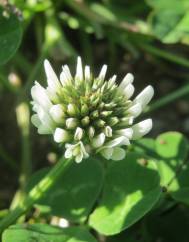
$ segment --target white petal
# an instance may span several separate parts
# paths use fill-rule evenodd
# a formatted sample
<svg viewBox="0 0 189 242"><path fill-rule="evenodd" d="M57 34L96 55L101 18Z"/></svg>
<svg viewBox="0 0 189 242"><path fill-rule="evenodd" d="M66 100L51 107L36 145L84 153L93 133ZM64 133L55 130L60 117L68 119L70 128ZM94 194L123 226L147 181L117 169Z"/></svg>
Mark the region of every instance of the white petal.
<svg viewBox="0 0 189 242"><path fill-rule="evenodd" d="M59 81L51 65L48 60L45 60L44 62L44 66L47 78L48 86L53 90L51 91L56 92L58 88L62 87L61 86Z"/></svg>
<svg viewBox="0 0 189 242"><path fill-rule="evenodd" d="M88 158L89 156L89 155L86 151L85 147L82 142L79 142L81 150L84 156L84 158Z"/></svg>
<svg viewBox="0 0 189 242"><path fill-rule="evenodd" d="M148 103L149 103L152 98L154 94L154 90L152 86L148 85L150 86L148 86L135 98L133 102L136 103L140 103L142 107L143 110Z"/></svg>
<svg viewBox="0 0 189 242"><path fill-rule="evenodd" d="M95 130L93 126L90 126L88 130L89 135L89 139L90 137L92 140L93 136L94 138Z"/></svg>
<svg viewBox="0 0 189 242"><path fill-rule="evenodd" d="M63 68L63 71L66 77L70 82L73 78L70 71L69 67L66 65L65 65L61 68Z"/></svg>
<svg viewBox="0 0 189 242"><path fill-rule="evenodd" d="M78 110L75 104L69 103L67 107L67 111L70 116L76 116L78 114Z"/></svg>
<svg viewBox="0 0 189 242"><path fill-rule="evenodd" d="M86 151L84 146L82 142L81 141L74 145L68 144L65 145L66 149L65 156L65 158L70 158L74 156L77 163L81 162L83 158L88 158L89 156L89 155Z"/></svg>
<svg viewBox="0 0 189 242"><path fill-rule="evenodd" d="M130 116L122 118L121 123L119 124L124 124L125 126L130 125L132 125L134 120L134 117L132 116L128 117Z"/></svg>
<svg viewBox="0 0 189 242"><path fill-rule="evenodd" d="M36 111L36 102L34 101L32 101L30 102L32 106L32 109L35 113Z"/></svg>
<svg viewBox="0 0 189 242"><path fill-rule="evenodd" d="M77 128L74 135L74 140L78 140L77 141L82 139L83 135L83 129L79 127L77 127Z"/></svg>
<svg viewBox="0 0 189 242"><path fill-rule="evenodd" d="M131 98L134 93L135 88L134 87L132 84L129 84L124 88L123 92L127 99Z"/></svg>
<svg viewBox="0 0 189 242"><path fill-rule="evenodd" d="M49 127L42 124L41 124L38 129L38 133L41 134L52 134L52 131Z"/></svg>
<svg viewBox="0 0 189 242"><path fill-rule="evenodd" d="M47 85L46 92L50 100L56 100L58 97L56 93L48 86Z"/></svg>
<svg viewBox="0 0 189 242"><path fill-rule="evenodd" d="M121 83L120 82L119 88L123 90L123 88L124 90L126 86L132 83L133 83L134 79L134 76L130 73L128 73L124 78Z"/></svg>
<svg viewBox="0 0 189 242"><path fill-rule="evenodd" d="M100 80L104 80L105 78L106 73L107 69L107 65L103 65L103 66L100 72L98 77Z"/></svg>
<svg viewBox="0 0 189 242"><path fill-rule="evenodd" d="M106 126L104 132L107 137L112 137L112 128L110 126Z"/></svg>
<svg viewBox="0 0 189 242"><path fill-rule="evenodd" d="M68 66L66 65L65 64L62 68L63 70L60 75L60 81L63 87L64 86L65 86L71 83L72 79L73 79Z"/></svg>
<svg viewBox="0 0 189 242"><path fill-rule="evenodd" d="M69 84L69 80L68 80L66 75L63 70L60 75L60 81L63 87L64 87Z"/></svg>
<svg viewBox="0 0 189 242"><path fill-rule="evenodd" d="M35 115L32 115L31 120L32 124L36 127L39 127L41 124L41 122L37 114L33 114Z"/></svg>
<svg viewBox="0 0 189 242"><path fill-rule="evenodd" d="M54 138L55 142L59 143L68 141L70 137L69 133L65 130L61 128L56 128L55 132L54 133Z"/></svg>
<svg viewBox="0 0 189 242"><path fill-rule="evenodd" d="M59 123L63 121L64 113L61 105L59 104L55 105L53 105L50 110L49 112L51 116L55 122Z"/></svg>
<svg viewBox="0 0 189 242"><path fill-rule="evenodd" d="M38 106L37 109L37 114L42 124L50 129L52 130L50 131L53 131L55 124L54 122L48 113L40 106Z"/></svg>
<svg viewBox="0 0 189 242"><path fill-rule="evenodd" d="M64 228L70 227L68 226L70 225L69 221L63 218L60 218L58 223L59 227ZM56 218L56 217L55 216L55 218Z"/></svg>
<svg viewBox="0 0 189 242"><path fill-rule="evenodd" d="M104 150L103 148L101 152L100 152L103 157L108 160L111 158L113 152L113 148L105 148Z"/></svg>
<svg viewBox="0 0 189 242"><path fill-rule="evenodd" d="M67 119L66 120L66 125L68 129L73 129L77 127L77 123L78 123L76 118L69 118Z"/></svg>
<svg viewBox="0 0 189 242"><path fill-rule="evenodd" d="M80 163L82 161L83 157L83 153L79 153L81 154L77 155L75 159L76 163Z"/></svg>
<svg viewBox="0 0 189 242"><path fill-rule="evenodd" d="M68 143L66 143L65 146L66 149L70 148L74 145L72 145Z"/></svg>
<svg viewBox="0 0 189 242"><path fill-rule="evenodd" d="M89 66L85 66L85 72L84 70L85 74L85 79L86 81L90 80L91 76L90 71L90 67Z"/></svg>
<svg viewBox="0 0 189 242"><path fill-rule="evenodd" d="M111 159L116 161L121 160L124 158L125 158L126 153L125 150L119 147L115 147L113 150L113 155L112 153Z"/></svg>
<svg viewBox="0 0 189 242"><path fill-rule="evenodd" d="M32 110L37 113L40 106L41 109L42 107L42 106L36 102L33 101L32 104L33 105Z"/></svg>
<svg viewBox="0 0 189 242"><path fill-rule="evenodd" d="M143 121L134 125L135 126L132 126L133 131L133 135L132 139L134 139L134 140L139 138L147 134L152 128L152 119L147 119Z"/></svg>
<svg viewBox="0 0 189 242"><path fill-rule="evenodd" d="M92 146L95 148L97 148L103 145L105 141L105 135L106 134L102 133L98 135L92 139Z"/></svg>
<svg viewBox="0 0 189 242"><path fill-rule="evenodd" d="M83 81L83 73L82 64L81 57L79 57L77 58L77 62L76 73L75 78L81 81L82 79Z"/></svg>
<svg viewBox="0 0 189 242"><path fill-rule="evenodd" d="M114 84L116 80L117 76L115 75L113 75L110 79L108 83L108 87L112 87Z"/></svg>
<svg viewBox="0 0 189 242"><path fill-rule="evenodd" d="M37 82L35 82L35 84L31 89L31 94L34 101L39 104L45 109L48 110L52 105L52 104L49 98L45 89Z"/></svg>
<svg viewBox="0 0 189 242"><path fill-rule="evenodd" d="M116 138L111 141L107 142L104 146L105 147L110 147L108 148L112 147L110 148L123 145L129 145L130 143L128 138L124 136L119 136L121 137Z"/></svg>
<svg viewBox="0 0 189 242"><path fill-rule="evenodd" d="M128 109L129 114L133 116L134 117L136 117L140 115L142 111L142 108L140 103L137 103L135 104Z"/></svg>
<svg viewBox="0 0 189 242"><path fill-rule="evenodd" d="M67 148L64 155L66 159L67 158L71 158L73 156L72 151L72 149L68 148Z"/></svg>
<svg viewBox="0 0 189 242"><path fill-rule="evenodd" d="M116 131L116 135L117 134L127 137L129 139L131 139L133 134L133 132L132 128L127 128L125 129L121 129Z"/></svg>

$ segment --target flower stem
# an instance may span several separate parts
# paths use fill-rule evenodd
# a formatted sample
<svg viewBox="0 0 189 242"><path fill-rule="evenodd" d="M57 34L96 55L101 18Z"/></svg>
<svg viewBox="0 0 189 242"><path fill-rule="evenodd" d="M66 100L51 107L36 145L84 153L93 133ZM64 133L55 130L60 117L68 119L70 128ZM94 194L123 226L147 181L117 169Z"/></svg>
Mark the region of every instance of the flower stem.
<svg viewBox="0 0 189 242"><path fill-rule="evenodd" d="M45 193L55 184L58 179L72 163L73 161L72 159L68 159L66 160L62 158L40 182L29 192L23 202L8 214L0 223L0 233L1 233L9 226L14 223L21 216L25 213L41 198L42 198Z"/></svg>
<svg viewBox="0 0 189 242"><path fill-rule="evenodd" d="M185 85L179 89L167 95L166 96L159 99L155 102L150 105L149 108L146 109L145 113L149 113L158 109L169 104L178 99L187 95L188 95L189 91L189 84L187 84Z"/></svg>
<svg viewBox="0 0 189 242"><path fill-rule="evenodd" d="M150 53L163 59L165 59L172 62L185 67L188 68L189 68L189 60L181 56L179 56L175 54L169 52L165 50L160 49L149 44L145 43L139 43L139 44L137 43L140 48Z"/></svg>

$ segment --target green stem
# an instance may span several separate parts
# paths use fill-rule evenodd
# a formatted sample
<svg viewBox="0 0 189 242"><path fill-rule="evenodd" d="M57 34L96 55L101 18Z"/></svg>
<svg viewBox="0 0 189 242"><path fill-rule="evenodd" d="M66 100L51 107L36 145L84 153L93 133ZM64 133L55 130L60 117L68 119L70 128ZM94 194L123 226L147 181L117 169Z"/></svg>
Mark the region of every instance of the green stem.
<svg viewBox="0 0 189 242"><path fill-rule="evenodd" d="M27 102L21 102L16 108L17 123L20 129L22 145L22 154L21 158L20 175L19 180L20 186L15 195L11 203L11 204L10 208L13 209L22 201L25 196L25 188L29 178L32 171L31 155L30 148L30 115L29 106Z"/></svg>
<svg viewBox="0 0 189 242"><path fill-rule="evenodd" d="M160 49L149 44L143 43L137 43L138 46L142 49L154 55L170 61L182 66L189 68L189 63L188 59L182 57L175 54L169 52L165 50Z"/></svg>
<svg viewBox="0 0 189 242"><path fill-rule="evenodd" d="M20 170L21 170L20 180L21 190L25 191L25 186L30 175L32 169L31 164L30 144L30 113L29 106L27 102L21 102L16 108L16 110L17 122L20 129L22 144L22 149L21 166Z"/></svg>
<svg viewBox="0 0 189 242"><path fill-rule="evenodd" d="M22 203L16 208L12 211L1 221L0 222L0 233L2 233L7 227L16 222L17 219L28 211L39 199L43 197L46 192L54 185L59 178L72 163L73 161L72 159L68 159L66 160L62 158L40 182L30 191Z"/></svg>
<svg viewBox="0 0 189 242"><path fill-rule="evenodd" d="M151 112L156 110L176 100L177 99L178 99L188 94L189 94L189 84L186 84L186 85L175 91L170 94L165 96L166 97L161 98L157 101L152 104L146 111L147 112Z"/></svg>

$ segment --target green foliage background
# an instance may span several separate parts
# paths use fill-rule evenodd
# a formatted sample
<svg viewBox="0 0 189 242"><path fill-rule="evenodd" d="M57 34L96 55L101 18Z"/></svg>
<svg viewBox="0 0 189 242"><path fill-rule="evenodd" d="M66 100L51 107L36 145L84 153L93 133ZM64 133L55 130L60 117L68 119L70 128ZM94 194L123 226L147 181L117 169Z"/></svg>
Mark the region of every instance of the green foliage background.
<svg viewBox="0 0 189 242"><path fill-rule="evenodd" d="M145 111L144 116L151 116L154 121L154 128L150 138L141 139L130 146L125 160L117 162L108 162L96 157L87 160L78 165L72 165L67 172L35 206L31 211L18 220L19 224L12 225L3 232L2 242L9 242L35 241L44 242L65 241L74 242L137 242L189 242L188 226L189 222L189 167L188 163L189 105L188 101L189 85L189 46L189 0L134 0L130 1L122 0L63 0L56 1L44 0L14 0L10 1L2 0L0 4L0 89L1 109L0 132L1 136L0 147L0 172L1 176L0 193L0 219L6 217L10 209L15 208L22 200L26 193L43 178L50 168L46 166L56 162L61 153L61 149L53 144L49 137L39 137L30 125L30 89L36 79L42 84L46 82L43 70L43 62L45 58L49 58L58 74L63 63L68 63L73 71L77 55L81 56L84 62L91 65L96 74L99 70L102 64L107 63L109 67L109 75L117 72L119 81L127 71L136 74L136 88L137 90L151 83L155 88L156 94L154 101ZM51 219L65 217L71 224L71 228L63 229L53 227L50 223Z"/></svg>

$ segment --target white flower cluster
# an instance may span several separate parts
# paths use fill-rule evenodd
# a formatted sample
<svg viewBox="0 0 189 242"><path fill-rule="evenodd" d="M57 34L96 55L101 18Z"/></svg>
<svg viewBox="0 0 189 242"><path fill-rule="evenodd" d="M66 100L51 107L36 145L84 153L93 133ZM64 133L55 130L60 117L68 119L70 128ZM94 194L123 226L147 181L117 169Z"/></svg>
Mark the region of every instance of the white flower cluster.
<svg viewBox="0 0 189 242"><path fill-rule="evenodd" d="M71 75L68 65L64 65L59 79L53 70L49 62L45 60L44 65L48 83L47 88L42 87L37 81L31 90L33 110L36 114L32 115L32 122L38 129L38 134L53 134L55 142L62 144L65 158L74 158L76 162L81 162L83 158L87 158L92 154L99 153L107 159L120 160L124 158L126 154L126 146L130 145L130 140L136 140L149 132L152 127L152 119L147 119L134 125L134 119L140 115L143 110L153 97L154 91L152 86L148 86L138 95L132 100L130 100L134 93L134 89L133 82L134 78L132 74L128 73L119 85L116 84L116 75L107 80L105 78L107 67L106 65L103 66L98 77L93 77L89 66L82 67L81 57L78 57L75 77Z"/></svg>

